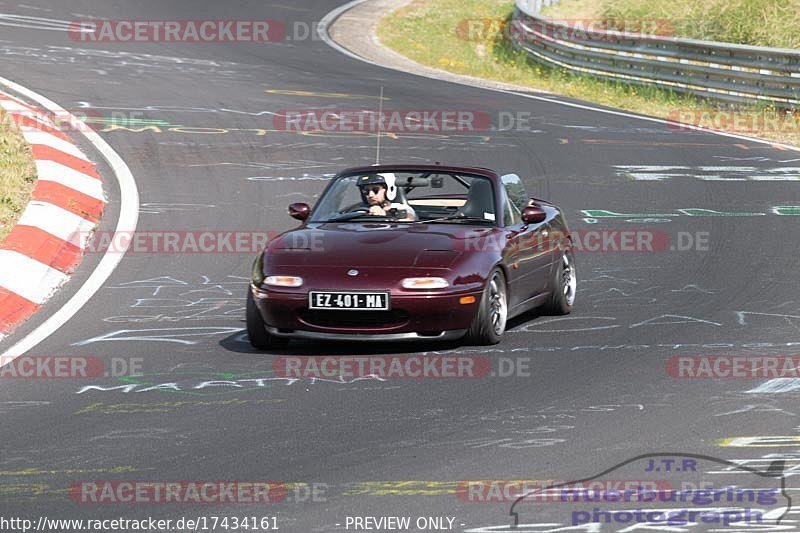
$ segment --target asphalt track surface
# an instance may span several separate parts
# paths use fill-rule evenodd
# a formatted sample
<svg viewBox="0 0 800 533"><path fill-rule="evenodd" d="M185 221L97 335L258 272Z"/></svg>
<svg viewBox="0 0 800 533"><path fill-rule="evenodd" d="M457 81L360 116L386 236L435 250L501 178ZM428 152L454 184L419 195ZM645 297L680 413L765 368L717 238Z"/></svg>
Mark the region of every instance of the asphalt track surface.
<svg viewBox="0 0 800 533"><path fill-rule="evenodd" d="M500 112L531 112L534 130L383 137L383 162L434 162L481 166L522 174L530 193L562 205L573 229L659 229L675 240L679 232L708 232L709 249L650 253L595 252L578 255L579 289L575 311L567 320L529 315L513 321L502 343L488 350L455 344L354 346L297 342L281 353L254 353L243 332L244 297L252 254L129 254L85 308L30 353L140 359L144 384L179 382L187 388L202 381L268 376L279 354L416 354L435 351L488 356L497 372L500 359L529 362L531 375L455 380L361 380L350 383L304 381L238 390L224 387L202 395L173 391L78 391L86 385L112 387L129 383L110 376L84 380L7 379L0 381L0 506L3 516L71 518L218 516L275 516L283 532L343 530L347 516L451 516L456 531L509 524L509 504L461 502L453 490L460 479L581 479L639 454L668 451L699 453L765 468L771 453L787 458L786 469L797 467L797 394L747 394L760 380L680 380L667 376L665 362L674 355L796 353L800 335L798 218L771 213L774 206L800 205L796 181L703 181L701 167L753 167L720 171L729 178L800 165L798 153L705 133L676 131L664 125L428 79L377 67L344 56L318 39L270 44L92 44L71 42L64 32L2 26L1 74L72 110L87 105L103 113L136 111L142 119L162 121L161 132L100 131L132 169L142 198L139 231L202 230L281 231L295 226L284 208L290 201L313 201L326 182L315 177L349 166L374 162L375 135L307 135L242 131L271 127L271 113L286 109L375 107L381 85L392 108L479 109L497 118ZM272 505L80 505L67 497L67 488L83 480L261 480L326 484L325 501ZM3 13L59 19L275 19L312 26L339 3L307 0L268 2L30 0L23 6L4 3ZM90 255L65 289L0 347L7 348L62 305L100 258ZM640 182L620 174L619 165L682 166L684 175ZM527 523L568 523L563 507L542 505L525 509ZM101 161L111 201L101 229L113 228L120 205L114 177ZM775 447L726 446L723 438L784 435ZM654 216L584 222L586 208ZM693 208L751 215L691 216L676 210ZM217 134L169 131L177 126L227 129ZM789 530L800 530L792 515Z"/></svg>

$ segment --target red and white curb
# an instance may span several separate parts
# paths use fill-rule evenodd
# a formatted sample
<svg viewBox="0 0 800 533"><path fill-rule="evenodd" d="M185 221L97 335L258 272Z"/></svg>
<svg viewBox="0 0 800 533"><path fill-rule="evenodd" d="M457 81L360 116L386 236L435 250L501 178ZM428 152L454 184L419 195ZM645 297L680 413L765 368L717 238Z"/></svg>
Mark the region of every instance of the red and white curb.
<svg viewBox="0 0 800 533"><path fill-rule="evenodd" d="M38 176L38 180L30 201L15 227L0 245L0 341L9 334L15 327L28 318L64 283L80 261L90 232L97 227L106 203L101 179L94 165L80 149L59 129L48 114L0 91L0 105L17 125L26 141L31 145Z"/></svg>

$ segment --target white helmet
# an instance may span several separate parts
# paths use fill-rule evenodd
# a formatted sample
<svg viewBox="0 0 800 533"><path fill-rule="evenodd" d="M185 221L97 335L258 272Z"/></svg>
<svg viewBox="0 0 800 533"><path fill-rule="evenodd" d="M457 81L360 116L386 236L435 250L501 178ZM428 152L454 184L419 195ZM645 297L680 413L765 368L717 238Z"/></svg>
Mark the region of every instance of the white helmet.
<svg viewBox="0 0 800 533"><path fill-rule="evenodd" d="M385 185L387 189L386 194L386 199L391 202L396 199L397 195L396 177L394 173L382 173L384 174L368 175L362 176L358 181L358 185L360 188L367 185Z"/></svg>

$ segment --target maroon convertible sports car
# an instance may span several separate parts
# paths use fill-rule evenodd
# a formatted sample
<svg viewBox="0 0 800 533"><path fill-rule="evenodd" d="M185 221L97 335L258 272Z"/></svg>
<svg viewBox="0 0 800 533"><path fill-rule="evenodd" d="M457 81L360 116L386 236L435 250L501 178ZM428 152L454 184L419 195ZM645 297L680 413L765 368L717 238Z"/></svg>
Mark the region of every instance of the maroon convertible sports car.
<svg viewBox="0 0 800 533"><path fill-rule="evenodd" d="M437 165L382 165L347 169L332 178L313 210L304 202L290 205L289 214L304 224L273 239L255 261L247 301L247 329L251 343L258 348L280 347L293 338L332 340L426 340L466 338L473 344L494 344L500 341L508 318L539 306L550 314L569 314L576 294L576 277L571 238L562 211L551 203L529 198L518 175L500 175L488 169Z"/></svg>

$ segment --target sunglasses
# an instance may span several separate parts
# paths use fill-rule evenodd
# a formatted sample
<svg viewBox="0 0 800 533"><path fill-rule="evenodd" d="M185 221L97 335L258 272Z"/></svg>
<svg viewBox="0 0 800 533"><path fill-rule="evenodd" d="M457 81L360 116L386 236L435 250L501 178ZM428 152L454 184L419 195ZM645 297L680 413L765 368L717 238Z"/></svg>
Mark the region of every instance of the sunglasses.
<svg viewBox="0 0 800 533"><path fill-rule="evenodd" d="M378 193L384 189L384 187L380 186L374 186L372 187L366 187L362 188L363 193L366 195L370 193L377 195Z"/></svg>

